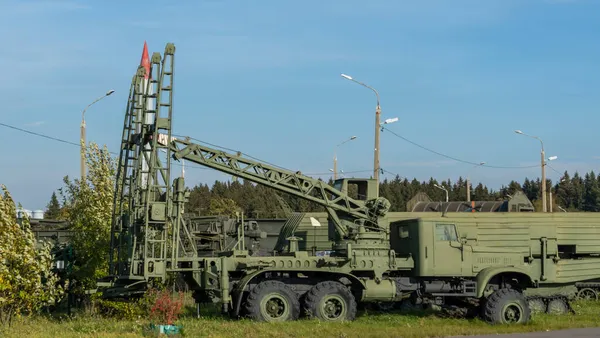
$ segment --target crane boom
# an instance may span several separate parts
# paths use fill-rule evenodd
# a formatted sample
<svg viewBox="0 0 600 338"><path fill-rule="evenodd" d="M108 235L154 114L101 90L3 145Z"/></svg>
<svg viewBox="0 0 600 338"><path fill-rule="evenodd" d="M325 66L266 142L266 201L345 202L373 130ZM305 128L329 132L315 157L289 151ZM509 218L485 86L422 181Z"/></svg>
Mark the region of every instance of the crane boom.
<svg viewBox="0 0 600 338"><path fill-rule="evenodd" d="M326 208L339 234L345 238L350 234L353 225L362 225L377 232L385 230L378 225L378 218L386 213L390 205L389 201L383 198L374 198L366 201L353 199L348 194L329 185L323 181L306 176L301 173L280 168L243 157L241 153L232 154L192 142L188 138L184 140L173 138L167 142L169 136L162 134L157 141L163 144L169 143L174 160L184 159L188 161L212 168L216 170L282 191L319 204Z"/></svg>

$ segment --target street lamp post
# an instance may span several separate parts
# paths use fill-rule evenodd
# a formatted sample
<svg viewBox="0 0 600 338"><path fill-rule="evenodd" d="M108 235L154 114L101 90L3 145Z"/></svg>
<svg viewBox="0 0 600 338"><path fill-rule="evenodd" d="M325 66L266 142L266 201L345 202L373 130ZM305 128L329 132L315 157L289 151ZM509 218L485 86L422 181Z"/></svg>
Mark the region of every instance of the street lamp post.
<svg viewBox="0 0 600 338"><path fill-rule="evenodd" d="M466 187L467 189L467 201L470 202L471 200L471 192L470 194L471 189L470 174L468 174L467 177ZM478 164L473 166L472 169L485 164L487 162L481 162Z"/></svg>
<svg viewBox="0 0 600 338"><path fill-rule="evenodd" d="M379 154L380 150L379 148L380 140L379 142L380 122L380 114L381 114L379 93L373 88L365 84L354 79L350 76L345 74L340 75L345 78L361 85L372 90L375 94L377 98L377 102L375 116L375 142L374 157L374 161L373 178L377 181L376 188L377 194L379 190L379 169L380 171L379 162Z"/></svg>
<svg viewBox="0 0 600 338"><path fill-rule="evenodd" d="M545 171L546 161L543 141L539 137L530 135L524 133L520 130L515 130L515 133L530 137L539 140L541 145L541 176L542 194L542 212L547 212L546 195L546 178ZM554 156L548 159L553 160L558 157Z"/></svg>
<svg viewBox="0 0 600 338"><path fill-rule="evenodd" d="M82 183L85 179L86 174L85 161L86 136L86 131L85 114L86 110L92 105L104 98L114 93L114 90L110 90L102 96L98 98L87 106L82 112L81 131L80 139L81 147L81 156L80 163L81 177Z"/></svg>
<svg viewBox="0 0 600 338"><path fill-rule="evenodd" d="M340 172L340 175L341 173L343 178L344 171L342 170L338 171ZM329 171L333 173L335 171L333 169L329 169ZM334 177L337 177L336 173L335 175L334 173Z"/></svg>
<svg viewBox="0 0 600 338"><path fill-rule="evenodd" d="M446 201L447 203L449 200L448 190L442 186L437 184L434 184L434 188L435 187L444 191L445 191Z"/></svg>
<svg viewBox="0 0 600 338"><path fill-rule="evenodd" d="M350 138L336 145L336 146L334 149L334 157L333 168L334 180L338 179L337 178L337 148L345 143L356 139L358 137L356 136L351 136Z"/></svg>

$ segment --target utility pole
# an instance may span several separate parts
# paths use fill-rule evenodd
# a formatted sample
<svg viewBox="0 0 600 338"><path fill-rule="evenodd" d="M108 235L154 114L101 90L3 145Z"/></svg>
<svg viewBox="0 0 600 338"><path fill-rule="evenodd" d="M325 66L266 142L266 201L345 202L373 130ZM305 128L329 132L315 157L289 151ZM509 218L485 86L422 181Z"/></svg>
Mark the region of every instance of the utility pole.
<svg viewBox="0 0 600 338"><path fill-rule="evenodd" d="M471 201L470 194L470 182L468 177L467 179L467 188L466 186L467 192L467 202L470 202Z"/></svg>
<svg viewBox="0 0 600 338"><path fill-rule="evenodd" d="M542 194L541 192L542 198L542 212L548 212L546 200L547 198L546 185L546 177L545 170L546 162L544 146L543 141L539 137L530 135L524 133L520 130L515 130L515 133L530 137L536 139L540 142L541 146L541 182ZM553 156L547 159L550 161L555 160L558 156Z"/></svg>
<svg viewBox="0 0 600 338"><path fill-rule="evenodd" d="M81 178L82 182L85 181L86 173L85 160L86 138L86 125L84 116L86 111L90 106L104 98L114 93L114 90L110 90L102 96L98 98L87 106L82 112L82 119L80 129L80 141L81 145L80 164Z"/></svg>
<svg viewBox="0 0 600 338"><path fill-rule="evenodd" d="M542 206L543 212L547 212L548 211L546 201L546 185L545 164L546 166L545 159L545 153L544 148L542 142L541 155L541 174L542 194Z"/></svg>
<svg viewBox="0 0 600 338"><path fill-rule="evenodd" d="M379 99L378 97L375 116L375 137L374 160L374 174L373 176L377 183L377 193L379 189L379 182L380 160L380 116L381 112L380 110Z"/></svg>
<svg viewBox="0 0 600 338"><path fill-rule="evenodd" d="M333 160L334 160L333 164L334 182L337 178L337 148L342 145L357 138L357 136L351 136L350 138L336 145L336 146L334 149L334 156Z"/></svg>
<svg viewBox="0 0 600 338"><path fill-rule="evenodd" d="M380 123L380 116L381 112L380 105L380 100L378 92L373 88L361 82L355 80L350 76L345 74L341 74L341 76L347 79L357 83L365 87L371 89L375 93L377 100L375 115L375 136L374 159L373 178L377 181L376 188L377 195L379 191L379 179L380 163L379 159L380 149L380 137L379 135L381 126Z"/></svg>

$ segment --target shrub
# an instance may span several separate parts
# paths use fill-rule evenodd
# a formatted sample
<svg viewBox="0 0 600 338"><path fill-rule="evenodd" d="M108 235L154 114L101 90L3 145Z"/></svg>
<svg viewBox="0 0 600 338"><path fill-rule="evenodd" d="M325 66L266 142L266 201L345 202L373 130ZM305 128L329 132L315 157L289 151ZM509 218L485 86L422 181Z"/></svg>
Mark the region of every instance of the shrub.
<svg viewBox="0 0 600 338"><path fill-rule="evenodd" d="M155 299L152 306L151 306L149 315L151 320L155 321L160 324L173 325L183 311L184 303L184 293L178 292L176 297L173 297L171 293L167 290L159 290L152 289L148 291L148 296Z"/></svg>
<svg viewBox="0 0 600 338"><path fill-rule="evenodd" d="M105 317L110 317L128 320L133 320L144 314L141 308L137 302L119 301L106 300L100 299L96 299L94 303L97 313Z"/></svg>

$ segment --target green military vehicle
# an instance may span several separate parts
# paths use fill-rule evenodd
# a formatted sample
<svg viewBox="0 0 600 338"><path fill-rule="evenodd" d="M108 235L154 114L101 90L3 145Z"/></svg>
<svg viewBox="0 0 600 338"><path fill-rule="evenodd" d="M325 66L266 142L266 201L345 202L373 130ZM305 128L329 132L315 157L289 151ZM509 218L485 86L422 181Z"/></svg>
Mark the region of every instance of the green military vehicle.
<svg viewBox="0 0 600 338"><path fill-rule="evenodd" d="M406 208L409 212L390 212L387 214L390 222L417 217L420 215L429 216L433 213L442 213L450 215L467 212L481 213L492 212L496 213L533 212L535 207L523 192L516 192L506 200L496 201L467 201L433 202L425 193L421 192L408 201ZM322 222L326 222L328 216L326 212L312 212L308 213L296 212L290 215L283 225L277 241L273 250L281 252L287 250L287 242L285 239L293 234L298 237L300 237L304 240L304 244L300 243L300 248L309 250L316 245L316 250L320 251L329 250L334 242L328 240L328 230L326 227L318 228L312 226L310 219L315 218ZM351 197L356 198L356 191L352 191ZM598 220L600 223L600 216Z"/></svg>
<svg viewBox="0 0 600 338"><path fill-rule="evenodd" d="M453 221L461 235L461 241L468 245L472 245L518 251L529 257L530 253L540 255L542 237L547 239L547 256L551 259L562 259L555 276L550 279L558 278L561 283L571 283L577 287L577 297L583 299L598 300L600 291L600 280L594 279L596 269L588 264L597 264L596 259L584 260L598 256L600 252L600 214L587 212L555 213L540 213L532 212L532 205L522 193L517 193L507 201L481 202L472 203L477 205L494 204L501 212L440 212L446 208L432 207L426 212L422 206L433 202L418 202L412 210L420 210L411 212L390 212L387 217L393 225L404 220L419 219L441 219ZM332 242L327 239L327 233L320 229L311 227L310 218L316 218L325 223L328 216L324 213L296 213L285 223L274 250L281 252L287 249L287 243L282 239L294 233L307 243L302 248L308 250L312 248L308 243L315 243L317 251L330 250ZM532 300L532 305L538 310L548 306L539 300ZM549 307L556 311L555 302ZM467 204L467 202L451 202L455 204ZM515 209L522 212L509 212Z"/></svg>
<svg viewBox="0 0 600 338"><path fill-rule="evenodd" d="M539 238L530 239L529 251L523 252L510 247L485 246L468 242L460 232L461 219L428 213L414 217L392 220L389 215L390 201L377 195L376 181L371 179L339 179L331 186L320 180L251 159L241 153L233 154L205 146L189 137L177 138L172 134L172 108L174 44L167 44L164 60L158 52L152 56L150 85L143 85L145 70L141 67L134 78L126 112L118 170L111 241L110 277L99 283L105 297L126 297L143 293L147 283L153 280L163 281L174 275L179 275L193 292L196 303L219 303L223 312L235 317L244 316L263 321L292 321L303 315L329 321L354 320L359 303L397 303L407 299L417 303L450 304L477 311L489 323L526 323L530 317L530 300L538 299L554 308L566 307L574 289L573 282L599 278L600 271L595 268L600 258L579 254L563 257L559 247L552 248L553 229L538 232ZM189 194L181 176L171 181L171 161L181 159L221 171L322 205L327 211L328 240L332 242L331 251L299 250L298 236L287 237L287 250L271 256L252 256L245 246L243 226L238 229L239 240L231 250L216 252L211 256L200 255L193 232L182 216ZM313 227L323 226L323 222L314 217L309 219ZM360 198L351 198L348 194L352 185ZM577 273L577 266L590 271ZM499 218L500 223L507 223L507 219ZM464 216L474 218L474 214L469 213Z"/></svg>

